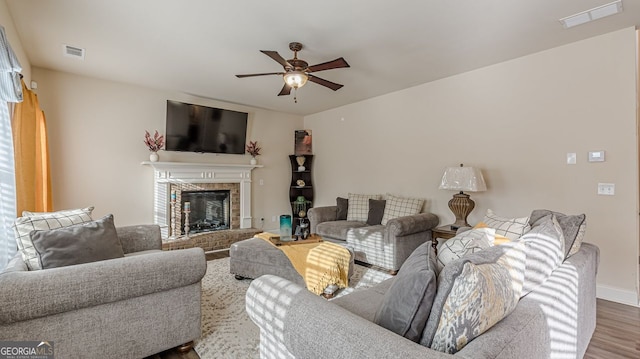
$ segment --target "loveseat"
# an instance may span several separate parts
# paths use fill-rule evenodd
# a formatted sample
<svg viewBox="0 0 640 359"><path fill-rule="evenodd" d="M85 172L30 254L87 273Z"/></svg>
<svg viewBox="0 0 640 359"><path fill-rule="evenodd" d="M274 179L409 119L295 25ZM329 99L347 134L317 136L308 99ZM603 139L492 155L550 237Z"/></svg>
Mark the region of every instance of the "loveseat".
<svg viewBox="0 0 640 359"><path fill-rule="evenodd" d="M126 257L56 268L29 271L19 252L0 274L0 341L53 341L55 358L142 358L187 343L201 337L201 282L206 270L204 252L199 248L162 252L160 228L154 224L116 228Z"/></svg>
<svg viewBox="0 0 640 359"><path fill-rule="evenodd" d="M308 216L310 223L310 232L320 235L327 240L345 245L354 251L356 260L362 262L378 266L392 272L396 272L413 250L423 243L431 241L432 235L431 230L437 226L439 222L438 217L431 213L422 213L389 219L385 224L367 224L367 221L338 219L339 206L312 207L308 212Z"/></svg>
<svg viewBox="0 0 640 359"><path fill-rule="evenodd" d="M452 338L454 342L465 341L466 345L452 355L432 349L432 345L424 345L425 338L414 341L376 323L382 307L392 295L395 282L402 280L403 268L396 276L367 289L354 292L331 301L327 301L280 277L264 276L252 282L246 296L246 308L251 318L260 328L260 349L262 358L394 358L446 358L454 356L468 358L583 358L596 324L596 275L599 262L599 249L592 244L582 243L578 250L563 261L540 283L532 287L533 289L514 302L514 308L484 332L467 342L464 336ZM520 254L536 250L530 246L522 250L525 245L517 242L496 246L466 256L447 265L439 275L436 294L430 313L424 330L417 333L426 335L436 306L445 307L439 298L448 281L447 277L458 264L470 261L479 264L478 258L520 248ZM411 263L417 253L426 253L427 245L421 245L405 263ZM493 312L497 303L488 302L488 309ZM518 264L512 261L510 265L525 266L525 260ZM400 318L407 313L396 311L395 315ZM456 296L453 290L443 296ZM519 290L528 286L520 283ZM416 328L409 326L407 333ZM458 324L466 320L453 320ZM496 283L500 290L504 287Z"/></svg>

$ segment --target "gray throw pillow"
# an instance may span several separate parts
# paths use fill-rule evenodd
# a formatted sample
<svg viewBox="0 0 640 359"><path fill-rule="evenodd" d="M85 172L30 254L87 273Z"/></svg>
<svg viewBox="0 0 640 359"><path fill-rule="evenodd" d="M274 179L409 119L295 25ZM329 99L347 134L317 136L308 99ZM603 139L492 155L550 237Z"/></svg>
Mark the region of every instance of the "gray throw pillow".
<svg viewBox="0 0 640 359"><path fill-rule="evenodd" d="M565 246L564 251L565 258L569 257L569 254L572 249L577 246L579 247L581 243L576 243L576 240L582 228L583 232L586 225L586 214L574 215L565 215L565 214L548 210L534 210L530 216L530 224L532 228L539 224L544 217L552 215L555 215L557 221L561 228L563 233Z"/></svg>
<svg viewBox="0 0 640 359"><path fill-rule="evenodd" d="M393 283L385 295L383 301L374 318L375 323L402 336L415 342L419 342L431 310L433 300L436 294L437 280L435 257L432 251L431 242L418 246L402 265Z"/></svg>
<svg viewBox="0 0 640 359"><path fill-rule="evenodd" d="M122 245L117 235L112 214L101 219L73 226L43 231L37 230L31 232L30 237L37 252L43 269L53 268L124 257Z"/></svg>
<svg viewBox="0 0 640 359"><path fill-rule="evenodd" d="M345 220L347 219L348 207L348 200L347 198L337 197L336 202L337 200L337 213L336 220Z"/></svg>
<svg viewBox="0 0 640 359"><path fill-rule="evenodd" d="M384 213L386 201L385 200L381 200L369 199L369 208L368 217L366 223L369 225L377 225L381 224Z"/></svg>

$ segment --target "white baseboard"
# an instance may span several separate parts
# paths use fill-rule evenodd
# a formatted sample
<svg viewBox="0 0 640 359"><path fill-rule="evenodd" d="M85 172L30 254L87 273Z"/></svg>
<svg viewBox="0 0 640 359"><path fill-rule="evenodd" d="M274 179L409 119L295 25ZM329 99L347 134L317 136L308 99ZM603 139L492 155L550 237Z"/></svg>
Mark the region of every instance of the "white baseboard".
<svg viewBox="0 0 640 359"><path fill-rule="evenodd" d="M623 304L639 307L638 298L636 291L630 291L608 286L604 285L596 285L596 297L602 299L612 301Z"/></svg>

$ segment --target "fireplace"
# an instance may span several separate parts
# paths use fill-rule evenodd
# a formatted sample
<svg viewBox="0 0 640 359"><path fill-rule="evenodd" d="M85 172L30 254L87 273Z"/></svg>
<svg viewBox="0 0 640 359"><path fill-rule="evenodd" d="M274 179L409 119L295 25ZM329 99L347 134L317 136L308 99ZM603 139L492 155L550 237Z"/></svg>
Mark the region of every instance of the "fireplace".
<svg viewBox="0 0 640 359"><path fill-rule="evenodd" d="M186 208L187 202L190 209L189 215L188 226L190 234L213 231L231 229L231 213L230 190L206 190L204 191L183 191L181 194L181 208ZM180 228L182 235L186 234L186 212L182 211Z"/></svg>
<svg viewBox="0 0 640 359"><path fill-rule="evenodd" d="M182 237L184 232L183 214L184 206L183 193L202 191L229 191L229 218L226 224L229 230L251 229L252 225L251 208L251 171L261 165L220 164L202 163L161 162L143 162L143 164L152 166L154 170L154 222L160 225L163 239L168 240L172 238ZM200 218L204 223L209 221L205 207L205 217L194 217L192 212L189 221L195 224ZM227 233L224 231L216 231L210 233ZM209 207L209 214L213 212L213 207ZM216 223L221 223L221 219L216 219ZM195 234L191 230L190 224L190 234ZM211 223L211 227L215 227L215 224ZM194 209L193 202L190 207Z"/></svg>

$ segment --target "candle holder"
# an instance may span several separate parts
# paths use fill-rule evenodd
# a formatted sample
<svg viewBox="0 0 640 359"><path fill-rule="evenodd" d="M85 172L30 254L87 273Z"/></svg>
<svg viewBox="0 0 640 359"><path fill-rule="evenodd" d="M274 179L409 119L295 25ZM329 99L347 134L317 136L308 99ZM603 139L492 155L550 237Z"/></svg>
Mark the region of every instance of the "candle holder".
<svg viewBox="0 0 640 359"><path fill-rule="evenodd" d="M184 210L185 217L184 224L184 228L185 236L188 237L189 237L189 233L190 229L189 221L190 209L185 209L187 210Z"/></svg>
<svg viewBox="0 0 640 359"><path fill-rule="evenodd" d="M178 237L176 221L177 223L176 216L176 201L177 200L173 199L170 202L171 210L170 214L171 218L170 217L171 224L170 222L171 228L171 237L176 237L177 235Z"/></svg>

